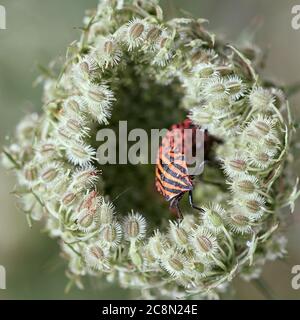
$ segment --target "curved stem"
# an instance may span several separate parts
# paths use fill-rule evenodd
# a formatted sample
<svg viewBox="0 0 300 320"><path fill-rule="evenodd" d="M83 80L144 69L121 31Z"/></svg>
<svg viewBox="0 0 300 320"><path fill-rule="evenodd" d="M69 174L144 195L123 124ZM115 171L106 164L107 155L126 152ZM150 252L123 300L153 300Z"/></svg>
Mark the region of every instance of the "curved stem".
<svg viewBox="0 0 300 320"><path fill-rule="evenodd" d="M262 279L260 278L258 279L254 279L253 282L254 286L264 295L267 300L276 300L276 298L273 292L266 282Z"/></svg>

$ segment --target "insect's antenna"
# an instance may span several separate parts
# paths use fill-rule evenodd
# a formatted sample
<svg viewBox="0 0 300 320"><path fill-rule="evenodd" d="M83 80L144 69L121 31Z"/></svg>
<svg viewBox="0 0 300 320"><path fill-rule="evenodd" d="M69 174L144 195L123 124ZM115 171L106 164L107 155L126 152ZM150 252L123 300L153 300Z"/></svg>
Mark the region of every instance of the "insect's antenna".
<svg viewBox="0 0 300 320"><path fill-rule="evenodd" d="M113 202L117 200L123 195L131 189L133 187L129 187L115 197L112 201Z"/></svg>
<svg viewBox="0 0 300 320"><path fill-rule="evenodd" d="M191 189L189 192L189 202L192 208L196 209L197 210L198 210L203 213L204 211L204 209L199 207L195 206L193 200L193 195Z"/></svg>

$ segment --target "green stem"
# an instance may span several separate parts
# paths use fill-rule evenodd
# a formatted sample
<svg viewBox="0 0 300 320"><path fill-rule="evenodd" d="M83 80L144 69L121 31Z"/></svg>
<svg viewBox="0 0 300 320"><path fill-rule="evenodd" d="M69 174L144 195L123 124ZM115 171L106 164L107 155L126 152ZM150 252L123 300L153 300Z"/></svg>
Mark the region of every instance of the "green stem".
<svg viewBox="0 0 300 320"><path fill-rule="evenodd" d="M234 249L234 244L233 240L231 236L228 232L225 226L223 226L223 231L228 240L230 245L232 249L232 255L233 255L235 250Z"/></svg>
<svg viewBox="0 0 300 320"><path fill-rule="evenodd" d="M226 271L227 269L224 263L222 262L212 255L213 256L211 256L213 260L216 264L217 265L223 270Z"/></svg>
<svg viewBox="0 0 300 320"><path fill-rule="evenodd" d="M16 169L21 169L21 165L13 158L11 154L4 149L2 151L7 157L14 165Z"/></svg>
<svg viewBox="0 0 300 320"><path fill-rule="evenodd" d="M29 228L32 228L32 222L31 217L29 213L27 213L26 216L26 218Z"/></svg>
<svg viewBox="0 0 300 320"><path fill-rule="evenodd" d="M268 285L264 280L260 278L261 279L257 279L253 280L253 283L256 288L260 291L267 300L276 300L276 297L271 289Z"/></svg>
<svg viewBox="0 0 300 320"><path fill-rule="evenodd" d="M66 242L64 242L74 253L80 257L82 257L81 253L79 252L75 249L74 248L73 246Z"/></svg>
<svg viewBox="0 0 300 320"><path fill-rule="evenodd" d="M221 246L218 245L218 249L221 253L224 258L228 258L227 254L225 252L221 247Z"/></svg>

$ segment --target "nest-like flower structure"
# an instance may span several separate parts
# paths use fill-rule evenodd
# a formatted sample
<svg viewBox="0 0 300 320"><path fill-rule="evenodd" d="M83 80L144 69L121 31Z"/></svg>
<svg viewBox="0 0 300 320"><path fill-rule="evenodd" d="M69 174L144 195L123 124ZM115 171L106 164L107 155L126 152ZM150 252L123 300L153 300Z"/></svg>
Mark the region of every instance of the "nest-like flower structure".
<svg viewBox="0 0 300 320"><path fill-rule="evenodd" d="M261 54L257 48L248 45L230 46L205 29L205 19L182 18L165 21L162 10L155 1L100 1L98 9L87 13L81 39L71 44L58 77L48 71L45 82L43 114L27 116L18 126L15 141L4 151L3 162L17 174L18 185L15 191L19 196L29 221L43 218L50 236L59 239L63 255L68 261L68 277L81 287L81 277L88 275L99 278L106 277L108 281L119 281L122 287L138 289L144 297L215 297L238 273L247 279L259 276L259 271L266 260L284 256L285 239L280 235L278 227L285 224L284 217L278 210L285 205L293 205L297 191L289 183L287 165L293 127L288 103L283 92L271 83L262 79L258 74ZM126 190L126 179L119 180L113 174L113 166L109 169L112 176L105 179L105 167L100 166L96 157L96 133L99 128L109 127L112 118L118 119L118 112L113 110L117 105L122 113L125 107L131 119L145 113L150 116L144 121L151 126L151 115L161 108L167 110L163 117L169 117L171 125L174 115L186 112L192 121L223 141L213 151L220 166L207 175L213 180L195 185L195 201L205 209L202 215L189 209L183 220L166 222L165 216L155 206L155 222L151 223L151 215L127 201L132 210L129 214L116 209L110 194L105 194L107 184L117 184ZM125 193L121 198L126 199L130 196Z"/></svg>

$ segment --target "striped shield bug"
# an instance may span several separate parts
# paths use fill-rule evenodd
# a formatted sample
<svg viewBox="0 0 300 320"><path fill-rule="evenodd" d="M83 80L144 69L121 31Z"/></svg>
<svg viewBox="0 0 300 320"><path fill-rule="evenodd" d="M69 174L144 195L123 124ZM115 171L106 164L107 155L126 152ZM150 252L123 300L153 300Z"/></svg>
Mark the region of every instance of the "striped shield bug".
<svg viewBox="0 0 300 320"><path fill-rule="evenodd" d="M181 123L173 125L167 132L163 138L157 154L155 173L155 183L157 191L170 203L170 209L176 213L178 218L182 218L182 214L178 203L187 192L189 196L189 202L192 208L202 211L204 210L194 205L193 198L193 193L194 185L193 183L194 175L189 172L188 164L190 159L195 153L197 148L202 148L203 152L211 148L212 144L216 139L208 135L207 131L204 131L204 135L202 141L197 141L196 136L197 130L201 129L193 124L190 119L186 119ZM200 165L204 166L204 156ZM186 135L185 133L189 132L192 134Z"/></svg>

